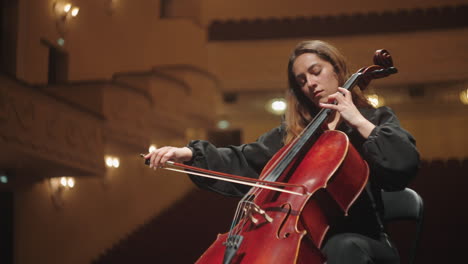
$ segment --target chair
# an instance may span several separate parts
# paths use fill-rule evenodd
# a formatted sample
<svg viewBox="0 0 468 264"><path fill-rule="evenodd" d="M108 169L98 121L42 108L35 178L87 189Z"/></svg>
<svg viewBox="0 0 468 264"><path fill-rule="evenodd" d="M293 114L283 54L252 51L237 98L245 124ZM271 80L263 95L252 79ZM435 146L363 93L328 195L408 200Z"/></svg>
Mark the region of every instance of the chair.
<svg viewBox="0 0 468 264"><path fill-rule="evenodd" d="M414 220L416 223L416 229L415 238L413 242L409 257L409 262L410 264L414 263L417 249L419 244L422 227L423 217L423 201L419 194L410 188L406 188L401 191L382 191L382 197L384 208L384 222L387 223L400 220Z"/></svg>

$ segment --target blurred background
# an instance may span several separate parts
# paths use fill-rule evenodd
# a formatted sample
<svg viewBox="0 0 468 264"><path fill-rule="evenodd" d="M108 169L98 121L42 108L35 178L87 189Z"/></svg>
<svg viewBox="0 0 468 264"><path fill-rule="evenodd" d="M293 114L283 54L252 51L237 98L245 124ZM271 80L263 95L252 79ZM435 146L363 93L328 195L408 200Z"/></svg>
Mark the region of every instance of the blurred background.
<svg viewBox="0 0 468 264"><path fill-rule="evenodd" d="M321 39L336 45L348 58L353 72L371 64L375 49L389 49L399 73L390 77L372 82L366 93L374 105L388 105L395 110L403 126L415 136L423 160L420 173L411 185L424 198L426 211L421 244L417 256L418 263L440 263L455 262L464 256L464 238L468 235L465 190L468 185L468 0L390 0L380 1L242 0L230 1L208 0L63 0L0 0L0 263L193 263L215 239L217 234L228 230L237 200L197 189L185 175L147 169L138 155L164 145L183 146L191 139L207 139L220 146L250 142L280 123L286 82L286 67L289 53L300 40ZM414 227L402 227L391 231L405 260Z"/></svg>

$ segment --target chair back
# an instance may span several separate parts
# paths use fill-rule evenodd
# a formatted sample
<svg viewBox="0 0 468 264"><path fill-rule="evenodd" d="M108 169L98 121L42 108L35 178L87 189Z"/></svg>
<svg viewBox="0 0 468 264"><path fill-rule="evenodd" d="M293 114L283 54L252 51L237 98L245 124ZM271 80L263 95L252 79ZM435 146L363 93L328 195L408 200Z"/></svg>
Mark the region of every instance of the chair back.
<svg viewBox="0 0 468 264"><path fill-rule="evenodd" d="M410 220L416 222L416 229L415 238L413 241L413 245L410 254L410 264L414 263L417 249L419 244L422 227L424 208L423 201L419 194L410 188L406 188L401 191L382 191L382 199L384 207L384 220L386 223L394 221L403 220Z"/></svg>

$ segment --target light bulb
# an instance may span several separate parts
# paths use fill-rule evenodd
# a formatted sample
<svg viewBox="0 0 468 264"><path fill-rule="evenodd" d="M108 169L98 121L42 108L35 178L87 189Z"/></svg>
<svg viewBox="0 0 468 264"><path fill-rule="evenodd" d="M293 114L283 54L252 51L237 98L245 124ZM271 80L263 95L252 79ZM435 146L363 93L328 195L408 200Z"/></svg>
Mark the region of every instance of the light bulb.
<svg viewBox="0 0 468 264"><path fill-rule="evenodd" d="M270 100L269 100L266 105L266 110L276 115L283 115L287 107L287 104L284 98L275 98Z"/></svg>
<svg viewBox="0 0 468 264"><path fill-rule="evenodd" d="M71 11L71 13L72 17L76 17L78 15L79 11L79 7L73 7Z"/></svg>
<svg viewBox="0 0 468 264"><path fill-rule="evenodd" d="M70 3L68 3L64 5L63 11L66 13L68 13L70 10L72 6Z"/></svg>
<svg viewBox="0 0 468 264"><path fill-rule="evenodd" d="M112 157L107 157L105 160L106 164L108 167L112 167L113 165L113 161Z"/></svg>
<svg viewBox="0 0 468 264"><path fill-rule="evenodd" d="M116 168L118 168L120 164L119 159L118 158L114 158L112 161L112 166Z"/></svg>
<svg viewBox="0 0 468 264"><path fill-rule="evenodd" d="M74 178L70 177L69 177L67 181L67 184L69 188L73 188L75 184L75 182Z"/></svg>
<svg viewBox="0 0 468 264"><path fill-rule="evenodd" d="M60 182L61 185L65 187L66 185L67 187L67 178L65 177L61 177Z"/></svg>

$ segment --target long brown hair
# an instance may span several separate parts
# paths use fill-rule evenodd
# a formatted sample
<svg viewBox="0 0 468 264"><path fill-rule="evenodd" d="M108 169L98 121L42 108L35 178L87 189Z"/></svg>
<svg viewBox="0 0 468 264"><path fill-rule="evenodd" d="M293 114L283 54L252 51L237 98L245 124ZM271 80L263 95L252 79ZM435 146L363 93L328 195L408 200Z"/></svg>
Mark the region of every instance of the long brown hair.
<svg viewBox="0 0 468 264"><path fill-rule="evenodd" d="M345 57L333 46L326 42L318 40L300 42L295 48L289 58L288 67L288 80L289 88L286 94L287 108L285 116L286 131L285 144L290 142L297 137L319 111L320 109L311 102L303 93L297 81L293 71L293 66L296 58L305 53L313 53L323 60L327 61L332 65L338 81L339 86L343 85L350 75ZM359 88L355 86L351 93L354 104L359 107L372 107L364 96Z"/></svg>

